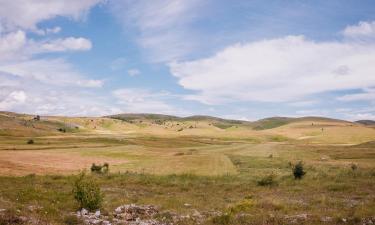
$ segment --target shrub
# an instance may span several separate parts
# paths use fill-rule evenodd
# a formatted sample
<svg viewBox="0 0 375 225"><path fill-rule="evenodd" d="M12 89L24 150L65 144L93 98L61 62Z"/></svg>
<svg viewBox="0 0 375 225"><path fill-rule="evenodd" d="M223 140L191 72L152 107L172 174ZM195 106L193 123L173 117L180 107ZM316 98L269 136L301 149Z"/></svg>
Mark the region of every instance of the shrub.
<svg viewBox="0 0 375 225"><path fill-rule="evenodd" d="M34 140L32 139L31 139L27 141L27 144L34 144Z"/></svg>
<svg viewBox="0 0 375 225"><path fill-rule="evenodd" d="M302 179L303 177L306 173L304 170L303 165L303 164L301 161L299 162L295 165L294 164L293 170L293 174L295 179Z"/></svg>
<svg viewBox="0 0 375 225"><path fill-rule="evenodd" d="M262 178L261 180L257 181L257 184L260 186L270 186L277 185L277 182L275 180L275 175L273 174L269 174L271 175L268 175Z"/></svg>
<svg viewBox="0 0 375 225"><path fill-rule="evenodd" d="M109 172L109 164L107 163L102 164L104 165L96 165L94 162L91 167L91 172L101 174L105 174Z"/></svg>
<svg viewBox="0 0 375 225"><path fill-rule="evenodd" d="M103 200L103 195L100 190L100 188L96 182L95 184L94 180L93 180L86 176L87 175L83 172L79 174L79 175L74 181L72 193L73 193L75 200L80 204L80 208L84 208L88 209L92 211L93 210L99 209Z"/></svg>
<svg viewBox="0 0 375 225"><path fill-rule="evenodd" d="M57 130L64 133L66 132L66 129L64 128L58 128Z"/></svg>
<svg viewBox="0 0 375 225"><path fill-rule="evenodd" d="M91 167L91 172L100 173L101 173L102 169L102 166L100 165L96 165L94 162Z"/></svg>

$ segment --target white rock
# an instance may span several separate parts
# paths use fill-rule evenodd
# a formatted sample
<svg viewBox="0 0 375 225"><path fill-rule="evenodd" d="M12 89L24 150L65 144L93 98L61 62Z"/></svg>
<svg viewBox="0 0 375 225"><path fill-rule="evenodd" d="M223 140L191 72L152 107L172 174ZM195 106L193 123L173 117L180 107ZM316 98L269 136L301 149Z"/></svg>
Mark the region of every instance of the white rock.
<svg viewBox="0 0 375 225"><path fill-rule="evenodd" d="M105 220L105 221L102 222L102 225L111 225L111 223L110 222Z"/></svg>
<svg viewBox="0 0 375 225"><path fill-rule="evenodd" d="M82 208L81 211L81 215L83 216L88 214L88 210L87 210L84 208Z"/></svg>
<svg viewBox="0 0 375 225"><path fill-rule="evenodd" d="M101 220L97 219L93 219L95 220L91 220L90 223L91 224L96 225L101 223Z"/></svg>
<svg viewBox="0 0 375 225"><path fill-rule="evenodd" d="M100 211L101 210L97 210L95 213L95 215L98 219L99 218L101 214Z"/></svg>
<svg viewBox="0 0 375 225"><path fill-rule="evenodd" d="M115 209L115 213L117 213L118 214L122 212L123 207L121 206L120 206Z"/></svg>

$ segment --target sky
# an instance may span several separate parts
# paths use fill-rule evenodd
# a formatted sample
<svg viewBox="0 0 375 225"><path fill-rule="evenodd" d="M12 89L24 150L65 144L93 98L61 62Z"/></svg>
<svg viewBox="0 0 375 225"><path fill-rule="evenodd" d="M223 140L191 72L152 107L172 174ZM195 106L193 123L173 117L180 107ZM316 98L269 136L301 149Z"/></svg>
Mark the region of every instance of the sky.
<svg viewBox="0 0 375 225"><path fill-rule="evenodd" d="M375 2L371 0L318 0L314 1L300 0L82 0L0 0L0 110L43 115L98 116L122 113L156 113L182 116L207 115L233 119L253 120L274 116L323 116L348 120L375 119Z"/></svg>

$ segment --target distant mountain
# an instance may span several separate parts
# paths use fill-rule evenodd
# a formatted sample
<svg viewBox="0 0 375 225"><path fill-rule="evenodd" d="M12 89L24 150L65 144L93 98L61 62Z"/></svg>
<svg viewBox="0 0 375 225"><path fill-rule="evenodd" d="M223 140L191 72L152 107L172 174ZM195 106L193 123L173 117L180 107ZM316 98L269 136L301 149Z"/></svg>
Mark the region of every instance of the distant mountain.
<svg viewBox="0 0 375 225"><path fill-rule="evenodd" d="M141 113L137 114L133 113L124 113L126 114L121 114L106 116L108 118L117 119L132 123L142 121L150 121L157 124L162 124L163 122L170 121L180 122L185 121L196 121L201 122L203 121L222 129L228 128L233 126L244 125L250 126L253 123L247 121L224 119L216 117L200 115L197 115L185 117L180 117L168 115L158 114L147 114Z"/></svg>
<svg viewBox="0 0 375 225"><path fill-rule="evenodd" d="M128 122L151 121L155 123L162 123L166 121L203 121L211 124L219 128L224 129L234 126L239 126L251 128L255 130L263 130L270 129L282 126L293 122L306 121L315 121L342 122L349 122L347 121L322 117L302 117L298 118L286 117L274 117L266 118L251 122L251 121L225 119L217 117L201 115L197 115L185 117L181 117L168 115L159 114L131 113L124 113L126 114L121 114L106 116L108 118L117 119L122 120Z"/></svg>
<svg viewBox="0 0 375 225"><path fill-rule="evenodd" d="M354 122L361 124L368 126L375 126L375 121L373 120L359 120Z"/></svg>

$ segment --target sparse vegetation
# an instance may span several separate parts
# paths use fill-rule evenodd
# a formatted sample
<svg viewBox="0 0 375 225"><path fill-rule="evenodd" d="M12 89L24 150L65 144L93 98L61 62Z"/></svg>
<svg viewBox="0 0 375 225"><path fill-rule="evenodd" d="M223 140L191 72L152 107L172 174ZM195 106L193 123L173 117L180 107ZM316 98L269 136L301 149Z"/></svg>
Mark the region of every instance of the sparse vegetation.
<svg viewBox="0 0 375 225"><path fill-rule="evenodd" d="M257 184L260 186L273 186L277 185L277 183L275 179L275 175L273 174L269 174L271 175L268 175L264 177L257 181Z"/></svg>
<svg viewBox="0 0 375 225"><path fill-rule="evenodd" d="M34 144L34 140L33 139L29 139L27 142L27 144Z"/></svg>
<svg viewBox="0 0 375 225"><path fill-rule="evenodd" d="M105 118L63 118L54 117L52 122L47 116L38 122L31 121L32 116L24 120L28 122L25 126L21 121L7 126L14 129L1 129L0 142L0 177L0 221L23 218L30 218L50 224L80 224L76 217L69 215L84 205L101 205L101 213L112 212L118 205L131 203L156 205L164 211L157 219L173 222L174 215L190 215L196 211L204 217L202 224L320 224L327 219L326 224L343 224L344 217L349 225L363 223L373 216L375 181L373 128L365 128L360 125L350 126L337 122L318 121L298 121L273 129L254 131L248 122L233 124L231 128L224 130L208 125L216 122L227 123L219 120L202 118L197 123L191 119L159 118L150 119L143 117L130 122ZM82 179L76 175L69 175L80 169L92 167L92 162L96 162L92 173L85 174ZM304 180L295 182L294 173L303 159L301 176ZM56 129L65 127L69 130L69 135L62 135ZM1 214L1 208L13 210L14 214ZM188 221L173 224L196 224L192 217ZM36 141L37 145L25 146L28 139ZM329 127L321 137L322 126ZM6 117L1 125L8 123L10 117ZM175 132L183 126L185 132ZM347 143L352 145L336 145L336 143ZM93 210L99 206L84 207ZM109 162L98 166L97 162ZM105 172L111 164L111 172ZM75 126L81 127L77 133ZM32 129L31 123L38 127Z"/></svg>

